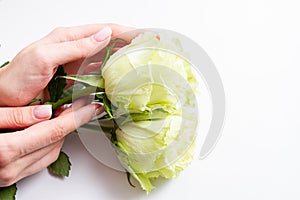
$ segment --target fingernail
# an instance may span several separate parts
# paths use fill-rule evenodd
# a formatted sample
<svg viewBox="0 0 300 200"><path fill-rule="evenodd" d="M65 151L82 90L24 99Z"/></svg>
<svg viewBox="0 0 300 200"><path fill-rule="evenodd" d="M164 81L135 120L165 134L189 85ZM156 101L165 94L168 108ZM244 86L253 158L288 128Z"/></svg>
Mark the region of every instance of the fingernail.
<svg viewBox="0 0 300 200"><path fill-rule="evenodd" d="M33 108L33 113L34 115L37 119L41 119L50 118L52 114L52 106L50 105L42 105L38 106L35 106L34 110Z"/></svg>
<svg viewBox="0 0 300 200"><path fill-rule="evenodd" d="M109 37L112 33L112 31L110 27L107 26L103 28L97 33L93 36L96 41L99 42L103 41Z"/></svg>
<svg viewBox="0 0 300 200"><path fill-rule="evenodd" d="M95 111L94 116L97 116L103 113L104 111L104 107L103 106L99 104L95 104Z"/></svg>

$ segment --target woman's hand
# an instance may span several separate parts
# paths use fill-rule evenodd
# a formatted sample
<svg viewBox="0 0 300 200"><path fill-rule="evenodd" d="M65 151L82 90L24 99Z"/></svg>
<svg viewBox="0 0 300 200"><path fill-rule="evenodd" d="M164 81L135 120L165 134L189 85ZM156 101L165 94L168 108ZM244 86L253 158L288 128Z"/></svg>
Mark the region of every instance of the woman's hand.
<svg viewBox="0 0 300 200"><path fill-rule="evenodd" d="M68 28L57 28L48 35L40 40L33 43L24 49L6 66L0 69L0 92L1 90L0 106L22 106L27 104L33 99L37 97L44 99L45 93L42 92L46 87L56 71L57 67L62 64L65 64L65 68L67 72L76 72L80 65L80 61L90 55L93 51L103 49L109 42L112 36L126 32L133 29L124 26L108 24L94 24Z"/></svg>
<svg viewBox="0 0 300 200"><path fill-rule="evenodd" d="M65 136L77 128L90 120L93 116L103 112L103 108L98 105L89 105L83 106L81 102L81 105L73 105L71 109L69 108L56 118L49 120L52 114L51 106L47 105L32 106L26 107L14 107L0 108L0 129L15 129L26 128L23 130L0 134L0 187L8 186L27 176L35 173L45 168L57 159Z"/></svg>

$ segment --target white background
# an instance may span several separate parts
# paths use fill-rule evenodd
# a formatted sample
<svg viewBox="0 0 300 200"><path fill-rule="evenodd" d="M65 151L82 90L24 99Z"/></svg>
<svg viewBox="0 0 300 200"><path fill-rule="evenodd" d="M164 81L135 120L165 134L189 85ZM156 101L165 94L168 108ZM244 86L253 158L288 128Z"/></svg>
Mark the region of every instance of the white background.
<svg viewBox="0 0 300 200"><path fill-rule="evenodd" d="M214 151L204 160L196 160L176 179L163 184L147 196L140 190L129 186L124 174L115 171L103 165L90 156L76 136L69 136L63 149L70 155L73 164L70 178L60 179L49 176L46 170L23 180L18 185L17 200L84 199L92 200L101 199L200 199L207 200L228 199L232 200L249 199L300 199L300 125L299 121L300 105L300 77L300 22L299 1L253 0L193 0L177 1L173 0L129 1L116 1L86 0L82 1L66 0L54 1L22 0L0 0L0 62L12 59L23 47L40 38L58 26L68 26L92 23L114 22L141 28L165 28L183 33L194 40L205 49L216 65L223 80L227 101L226 121L222 137Z"/></svg>

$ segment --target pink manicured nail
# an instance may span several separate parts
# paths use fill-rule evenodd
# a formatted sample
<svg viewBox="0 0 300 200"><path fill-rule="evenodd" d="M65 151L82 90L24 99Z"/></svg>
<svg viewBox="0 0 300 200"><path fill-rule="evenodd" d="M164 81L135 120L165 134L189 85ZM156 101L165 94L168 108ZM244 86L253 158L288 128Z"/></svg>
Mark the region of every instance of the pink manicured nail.
<svg viewBox="0 0 300 200"><path fill-rule="evenodd" d="M33 113L36 118L39 119L43 119L50 118L52 114L52 106L50 105L42 105L38 106L34 106L36 107L33 109Z"/></svg>
<svg viewBox="0 0 300 200"><path fill-rule="evenodd" d="M103 41L109 37L112 33L112 31L110 27L107 26L103 28L97 33L93 36L96 41L99 42Z"/></svg>
<svg viewBox="0 0 300 200"><path fill-rule="evenodd" d="M96 103L95 110L95 115L94 113L95 116L99 115L104 112L104 107L101 105L97 105Z"/></svg>

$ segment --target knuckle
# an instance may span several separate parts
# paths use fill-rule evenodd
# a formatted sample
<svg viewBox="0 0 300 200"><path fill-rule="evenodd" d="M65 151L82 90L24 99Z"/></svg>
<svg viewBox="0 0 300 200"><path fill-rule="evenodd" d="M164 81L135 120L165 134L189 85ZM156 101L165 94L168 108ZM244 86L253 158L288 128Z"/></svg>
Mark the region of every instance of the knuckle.
<svg viewBox="0 0 300 200"><path fill-rule="evenodd" d="M64 32L65 32L66 28L67 27L57 27L50 33L55 35L60 34Z"/></svg>
<svg viewBox="0 0 300 200"><path fill-rule="evenodd" d="M43 169L55 162L58 158L59 154L59 151L56 155L56 153L52 153L52 152L47 156L50 156L46 159L42 159L38 161L38 166L39 164L40 169Z"/></svg>
<svg viewBox="0 0 300 200"><path fill-rule="evenodd" d="M88 48L87 47L87 43L84 42L84 40L79 40L75 42L75 47L78 51L78 54L80 58L84 58L86 57L88 53L87 49L90 49Z"/></svg>
<svg viewBox="0 0 300 200"><path fill-rule="evenodd" d="M38 69L41 76L48 77L53 75L53 67L56 65L48 54L47 51L47 46L39 45L41 46L34 46L31 50L31 54L30 52L31 58L35 60L35 65L39 67L39 69Z"/></svg>
<svg viewBox="0 0 300 200"><path fill-rule="evenodd" d="M37 161L39 166L40 166L40 170L41 169L45 168L55 162L58 158L60 153L61 147L61 145L59 148L57 147L53 150L46 156L48 156L47 159L41 159Z"/></svg>
<svg viewBox="0 0 300 200"><path fill-rule="evenodd" d="M115 23L107 23L104 25L110 26L108 27L112 27L119 26L119 24Z"/></svg>
<svg viewBox="0 0 300 200"><path fill-rule="evenodd" d="M43 47L36 45L34 46L30 49L31 52L29 53L33 56L32 57L36 58L40 58L42 55L42 51L43 53L42 48Z"/></svg>
<svg viewBox="0 0 300 200"><path fill-rule="evenodd" d="M14 158L15 156L15 146L7 142L1 141L0 139L0 150L1 148L0 155L0 169L8 165L9 165Z"/></svg>
<svg viewBox="0 0 300 200"><path fill-rule="evenodd" d="M51 159L50 157L51 163L55 162L58 158L60 153L61 148L60 147L56 147L53 154L52 155Z"/></svg>
<svg viewBox="0 0 300 200"><path fill-rule="evenodd" d="M0 150L1 148L0 155L0 169L6 166L12 162L12 160L14 160L17 155L16 152L16 145L14 141L6 134L5 134L0 137Z"/></svg>
<svg viewBox="0 0 300 200"><path fill-rule="evenodd" d="M50 63L46 52L47 52L44 45L32 45L32 46L28 48L26 54L31 56L27 59L34 60L34 62L35 66L39 66L40 71L42 72L52 63Z"/></svg>
<svg viewBox="0 0 300 200"><path fill-rule="evenodd" d="M10 168L4 167L6 168L0 168L0 186L3 187L9 186L13 184L15 182L17 175L16 171L11 167Z"/></svg>
<svg viewBox="0 0 300 200"><path fill-rule="evenodd" d="M45 47L41 46L43 45L38 46L39 45L35 46L31 49L31 54L33 59L34 58L36 60L37 64L39 64L42 68L50 66L49 65L49 61L47 59L47 55L45 55Z"/></svg>
<svg viewBox="0 0 300 200"><path fill-rule="evenodd" d="M62 139L67 131L63 125L64 124L59 123L56 123L53 125L53 129L49 139L51 144L52 143L53 143L58 141Z"/></svg>
<svg viewBox="0 0 300 200"><path fill-rule="evenodd" d="M71 31L70 27L58 27L56 28L49 34L53 36L52 37L56 38L63 41L75 40L76 39L76 35ZM65 39L59 39L63 35Z"/></svg>
<svg viewBox="0 0 300 200"><path fill-rule="evenodd" d="M1 149L0 154L0 167L3 167L10 163L10 159L11 160L9 155L6 153L4 153Z"/></svg>
<svg viewBox="0 0 300 200"><path fill-rule="evenodd" d="M19 128L23 127L23 126L25 122L24 119L25 121L23 113L21 109L15 108L17 109L13 109L13 110L9 117L9 124L13 127Z"/></svg>

